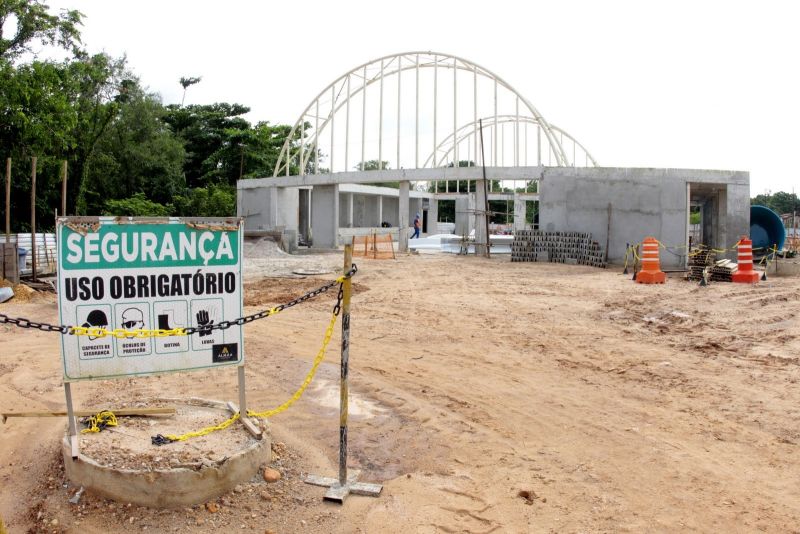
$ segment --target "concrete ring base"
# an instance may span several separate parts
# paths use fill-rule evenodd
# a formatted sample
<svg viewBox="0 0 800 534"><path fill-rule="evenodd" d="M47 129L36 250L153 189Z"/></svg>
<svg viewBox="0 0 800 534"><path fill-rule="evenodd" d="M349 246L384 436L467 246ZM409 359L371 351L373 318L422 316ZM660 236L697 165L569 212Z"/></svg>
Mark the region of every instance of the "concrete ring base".
<svg viewBox="0 0 800 534"><path fill-rule="evenodd" d="M81 453L76 460L72 458L68 436L62 440L62 450L67 478L76 486L82 486L102 496L123 503L129 503L156 508L179 508L205 502L231 490L236 486L252 478L261 466L271 461L271 442L269 431L264 431L262 440L253 442L243 449L228 457L225 461L213 466L203 466L198 470L181 467L169 469L138 470L132 469L118 469L105 466Z"/></svg>

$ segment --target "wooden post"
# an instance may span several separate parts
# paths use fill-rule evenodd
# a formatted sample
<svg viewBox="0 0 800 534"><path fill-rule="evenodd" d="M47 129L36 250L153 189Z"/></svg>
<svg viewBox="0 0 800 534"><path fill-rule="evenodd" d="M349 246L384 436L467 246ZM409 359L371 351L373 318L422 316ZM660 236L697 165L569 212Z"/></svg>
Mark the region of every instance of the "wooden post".
<svg viewBox="0 0 800 534"><path fill-rule="evenodd" d="M37 157L33 155L32 160L31 191L31 237L32 271L32 280L36 280L37 269L36 266L36 183L37 161Z"/></svg>
<svg viewBox="0 0 800 534"><path fill-rule="evenodd" d="M341 487L347 485L347 440L348 406L349 350L350 318L350 304L352 288L351 278L347 277L342 284L343 291L341 329L341 364L340 387L340 440L339 463L339 483ZM348 273L352 267L352 245L345 245L343 273Z"/></svg>
<svg viewBox="0 0 800 534"><path fill-rule="evenodd" d="M612 208L612 204L608 202L607 211L607 235L604 260L607 264L609 255L610 235L611 222Z"/></svg>
<svg viewBox="0 0 800 534"><path fill-rule="evenodd" d="M6 243L9 243L10 235L10 208L11 176L11 165L12 161L11 158L7 158L6 167L6 187L5 191L6 195L5 198L6 214L5 212L6 218L5 224Z"/></svg>
<svg viewBox="0 0 800 534"><path fill-rule="evenodd" d="M61 172L62 178L62 191L61 216L67 216L67 207L66 209L67 201L67 161L63 159Z"/></svg>
<svg viewBox="0 0 800 534"><path fill-rule="evenodd" d="M7 158L6 165L6 176L5 199L5 240L3 248L3 278L7 280L8 276L6 266L7 249L10 247L10 191L11 169L11 158ZM17 262L18 260L16 254L12 254L12 261ZM15 270L11 268L11 272L15 272Z"/></svg>

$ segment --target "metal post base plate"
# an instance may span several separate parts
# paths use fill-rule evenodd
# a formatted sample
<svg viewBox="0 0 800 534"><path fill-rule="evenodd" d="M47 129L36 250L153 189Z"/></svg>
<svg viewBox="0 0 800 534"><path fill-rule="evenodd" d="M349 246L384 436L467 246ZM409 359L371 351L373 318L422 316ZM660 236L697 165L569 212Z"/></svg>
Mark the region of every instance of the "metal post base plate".
<svg viewBox="0 0 800 534"><path fill-rule="evenodd" d="M357 481L361 471L351 471L348 475L347 482L344 486L340 485L339 480L335 478L323 477L316 475L307 475L304 481L309 484L326 487L329 488L323 499L329 501L343 503L346 497L350 494L375 497L379 496L382 490L382 485Z"/></svg>

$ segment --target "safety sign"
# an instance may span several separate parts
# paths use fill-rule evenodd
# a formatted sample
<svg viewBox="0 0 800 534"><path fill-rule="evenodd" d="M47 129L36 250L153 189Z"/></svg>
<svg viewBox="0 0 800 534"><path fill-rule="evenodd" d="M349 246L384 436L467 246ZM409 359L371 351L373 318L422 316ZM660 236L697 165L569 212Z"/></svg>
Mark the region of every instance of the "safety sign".
<svg viewBox="0 0 800 534"><path fill-rule="evenodd" d="M201 330L191 335L173 335L189 327L210 327L242 317L242 219L169 219L102 217L62 217L57 224L59 269L58 274L59 311L61 322L88 329L85 335L62 335L62 352L65 380L101 379L175 371L184 371L243 364L242 326L234 324L224 329Z"/></svg>

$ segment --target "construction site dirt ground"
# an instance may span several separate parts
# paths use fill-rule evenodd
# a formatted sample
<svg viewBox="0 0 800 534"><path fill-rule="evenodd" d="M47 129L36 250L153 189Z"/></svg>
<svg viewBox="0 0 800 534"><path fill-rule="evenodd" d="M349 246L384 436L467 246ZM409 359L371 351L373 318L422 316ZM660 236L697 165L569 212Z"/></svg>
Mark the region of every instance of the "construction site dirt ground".
<svg viewBox="0 0 800 534"><path fill-rule="evenodd" d="M755 286L715 283L706 288L671 276L665 285L638 285L618 270L536 263L510 263L508 256L488 259L440 254L400 256L396 261L360 260L352 306L350 409L350 467L362 470L361 480L385 485L380 498L350 496L343 506L322 502L324 489L302 483L304 473L336 476L338 456L339 332L309 390L292 408L272 419L273 465L284 477L271 485L258 476L208 505L161 511L111 502L86 492L76 506L67 502L76 489L64 479L58 445L66 423L61 418L11 419L2 428L0 455L0 514L11 532L210 532L225 531L290 533L689 532L800 532L800 277L775 275ZM284 402L301 383L319 347L336 295L331 293L245 327L247 389L251 407L264 410ZM0 331L0 407L3 411L64 410L58 334L1 326ZM227 369L73 385L80 409L118 407L157 397L196 397L236 400L236 372ZM298 295L336 276L265 278L250 269L246 285L246 312L253 312ZM58 317L55 295L0 305L0 313L54 323ZM341 264L341 256L331 256L328 263Z"/></svg>

